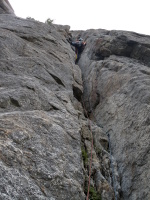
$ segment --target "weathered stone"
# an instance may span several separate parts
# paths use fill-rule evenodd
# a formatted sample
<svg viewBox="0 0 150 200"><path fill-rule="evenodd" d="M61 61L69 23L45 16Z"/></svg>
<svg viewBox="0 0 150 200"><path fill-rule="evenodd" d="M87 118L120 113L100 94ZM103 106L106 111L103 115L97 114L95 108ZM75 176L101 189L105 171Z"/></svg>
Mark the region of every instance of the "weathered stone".
<svg viewBox="0 0 150 200"><path fill-rule="evenodd" d="M90 185L91 187L95 187L98 194L101 194L101 198L105 200L113 200L115 195L114 196L114 191L113 184L115 184L117 198L119 199L120 195L120 182L119 176L117 170L117 164L114 159L113 156L108 153L104 148L106 148L106 142L107 144L107 149L108 147L108 137L103 133L102 129L98 127L91 122L91 124L92 134L91 133L88 127L90 125L83 122L82 123L82 124L86 124L81 128L82 134L81 132L82 140L82 144L85 148L81 151L86 151L86 154L84 152L83 156L85 171L85 177L89 177L90 166L91 164L91 170ZM85 190L87 187L88 183L88 179L86 180L85 178ZM91 163L91 152L92 154L92 166ZM92 143L92 135L93 133L93 146ZM105 143L103 142L104 140L105 138ZM87 154L87 159L86 157L85 159L86 155ZM92 198L92 196L89 197ZM91 151L92 148L92 153ZM113 178L112 176L113 173ZM114 180L115 182L112 181Z"/></svg>
<svg viewBox="0 0 150 200"><path fill-rule="evenodd" d="M78 66L74 64L74 54L64 35L66 26L63 33L59 33L55 26L45 24L32 20L27 20L1 14L0 27L0 113L0 199L48 199L67 200L85 199L83 184L84 184L84 176L82 167L81 144L80 130L82 126L79 120L79 111L75 109L73 102L77 101L80 104L76 98L81 98L82 88L81 72ZM75 86L78 93L77 97L74 97L76 91L72 91Z"/></svg>
<svg viewBox="0 0 150 200"><path fill-rule="evenodd" d="M99 29L101 30L92 30L73 32L75 38L79 33L82 38L86 39L87 45L80 59L79 64L83 74L84 92L84 99L87 109L93 118L91 111L92 109L96 119L93 119L96 123L102 125L106 132L109 132L112 151L113 155L117 161L121 183L122 194L121 195L121 199L128 200L149 200L150 198L150 150L149 124L150 102L150 81L149 77L150 73L150 36L147 36L135 33L122 31L107 31Z"/></svg>
<svg viewBox="0 0 150 200"><path fill-rule="evenodd" d="M16 17L8 1L0 1L0 87L0 199L11 199L76 200L85 199L89 175L92 141L93 135L93 144L90 186L102 200L113 200L115 196L119 199L130 200L150 200L150 184L149 131L150 119L149 112L150 94L149 90L150 84L149 78L150 72L150 37L130 32L121 31L93 30L71 32L74 37L81 35L87 43L78 65L74 65L75 53L65 38L72 37L68 26L46 24L30 19L26 20ZM89 117L91 121L85 118L84 114ZM82 100L83 85L84 93Z"/></svg>
<svg viewBox="0 0 150 200"><path fill-rule="evenodd" d="M8 0L0 0L0 14L8 14L15 15L14 12L14 11L11 5Z"/></svg>

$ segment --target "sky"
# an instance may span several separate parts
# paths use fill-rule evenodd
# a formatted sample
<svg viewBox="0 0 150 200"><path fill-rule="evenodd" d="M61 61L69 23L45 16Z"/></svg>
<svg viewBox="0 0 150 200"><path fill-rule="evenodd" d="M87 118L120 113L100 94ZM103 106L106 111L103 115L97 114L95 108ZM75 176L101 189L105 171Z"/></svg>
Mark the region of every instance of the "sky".
<svg viewBox="0 0 150 200"><path fill-rule="evenodd" d="M150 21L149 23L150 17L150 0L73 0L75 1L69 0L41 0L43 1L37 0L8 0L14 9L15 13L18 17L26 18L27 17L31 17L38 21L45 22L49 18L53 20L55 24L70 25L72 31L73 30L99 29L114 30L121 30L132 31L148 35L150 35Z"/></svg>

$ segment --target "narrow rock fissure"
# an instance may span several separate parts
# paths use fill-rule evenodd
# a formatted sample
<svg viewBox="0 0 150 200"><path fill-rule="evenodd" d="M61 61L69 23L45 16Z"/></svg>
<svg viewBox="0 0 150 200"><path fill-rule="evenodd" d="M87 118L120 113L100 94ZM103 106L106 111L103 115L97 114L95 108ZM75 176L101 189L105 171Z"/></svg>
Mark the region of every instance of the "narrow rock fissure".
<svg viewBox="0 0 150 200"><path fill-rule="evenodd" d="M10 100L13 105L17 107L21 107L21 104L20 106L19 101L11 97L10 96Z"/></svg>
<svg viewBox="0 0 150 200"><path fill-rule="evenodd" d="M119 177L116 166L117 166L116 162L111 154L110 145L110 140L108 137L107 133L103 130L103 126L100 124L99 126L97 123L96 117L94 116L93 111L100 102L100 94L95 91L97 93L97 97L95 103L91 106L92 102L90 100L90 95L88 96L88 100L84 98L84 91L86 86L87 85L83 84L83 91L82 104L84 112L86 118L92 121L93 125L100 129L105 135L106 137L103 143L103 138L101 138L101 140L97 145L97 142L95 142L98 138L94 138L93 131L92 134L94 139L94 147L92 155L94 157L94 161L92 161L92 171L91 176L90 187L89 198L91 199L100 200L104 198L112 199L119 200L120 198L121 189L120 188ZM85 137L83 129L82 130L81 139L82 137L82 144L81 148L83 161L85 178L84 185L84 189L85 195L87 195L88 181L89 177L90 153L91 144L90 129L88 125L87 124L88 131L85 133L89 132L88 136ZM103 185L104 185L107 184L107 193L109 187L109 198L104 195L105 188ZM107 158L109 161L109 163L106 167L104 162L103 164L104 158L104 156L105 158L107 153ZM84 101L88 102L89 106L86 112L84 105ZM98 167L95 161L95 158L97 161L101 166ZM83 77L83 81L85 84L84 76L81 77ZM82 67L79 63L79 65L82 70ZM88 88L85 89L88 91ZM81 57L82 59L82 55L81 53ZM81 61L84 62L84 60ZM80 64L80 59L79 62Z"/></svg>
<svg viewBox="0 0 150 200"><path fill-rule="evenodd" d="M92 171L90 185L90 189L89 198L92 199L98 200L104 198L104 195L102 193L106 190L103 187L104 182L108 184L110 188L111 192L110 191L111 195L109 193L109 199L113 199L118 200L120 199L119 195L120 191L115 192L117 193L115 199L115 195L113 191L114 190L113 185L114 183L113 178L114 174L113 174L111 165L115 165L111 160L110 150L109 148L108 141L105 137L104 143L102 138L100 143L98 144L96 144L95 140L97 140L97 138L95 138L94 141L94 146L93 153L94 161L92 161ZM88 173L89 173L90 157L91 139L90 135L91 133L88 125L87 124L88 131L86 129L86 133L84 133L83 128L81 136L82 138L82 146L81 146L83 161L85 171L84 169L84 172L85 176L84 189L85 195L87 195L88 181L89 178ZM103 160L106 155L107 153L107 159L109 160L109 164L106 168L104 163L103 165ZM101 163L101 168L100 166L98 167L95 161L96 158L97 162ZM102 128L99 126L97 126L94 121L96 119L93 119L93 125L95 124L95 126L99 127L102 131ZM89 115L84 117L89 118L91 114L92 111L88 113L88 114ZM84 134L87 134L87 132L89 133L85 138ZM100 178L101 175L104 178ZM107 134L106 137L108 137ZM88 144L89 142L90 144L90 145ZM86 113L87 114L87 110Z"/></svg>
<svg viewBox="0 0 150 200"><path fill-rule="evenodd" d="M58 77L51 73L49 73L58 84L63 86L64 88L65 86L62 82Z"/></svg>
<svg viewBox="0 0 150 200"><path fill-rule="evenodd" d="M77 87L73 85L72 87L73 91L73 94L76 99L80 102L81 100L82 95L82 91Z"/></svg>

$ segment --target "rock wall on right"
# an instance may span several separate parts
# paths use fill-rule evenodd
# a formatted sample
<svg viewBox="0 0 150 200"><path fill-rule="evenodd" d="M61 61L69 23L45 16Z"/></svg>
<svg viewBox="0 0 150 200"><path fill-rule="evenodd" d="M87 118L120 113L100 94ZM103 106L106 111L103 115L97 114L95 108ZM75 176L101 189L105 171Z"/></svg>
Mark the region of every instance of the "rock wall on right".
<svg viewBox="0 0 150 200"><path fill-rule="evenodd" d="M117 161L120 179L121 189L121 200L150 200L150 36L142 35L134 32L118 31L109 31L100 29L98 30L76 31L72 33L74 38L80 35L87 43L78 64L82 70L84 89L84 100L90 116L98 125L102 127L105 132L109 133L112 153Z"/></svg>

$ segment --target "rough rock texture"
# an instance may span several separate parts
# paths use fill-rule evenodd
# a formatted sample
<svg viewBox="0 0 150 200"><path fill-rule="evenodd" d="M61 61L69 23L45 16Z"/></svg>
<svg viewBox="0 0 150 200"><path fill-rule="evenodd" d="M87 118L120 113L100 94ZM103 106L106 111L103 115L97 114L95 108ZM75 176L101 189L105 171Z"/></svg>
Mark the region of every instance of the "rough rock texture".
<svg viewBox="0 0 150 200"><path fill-rule="evenodd" d="M8 14L15 15L14 12L14 11L11 5L8 0L0 0L0 14Z"/></svg>
<svg viewBox="0 0 150 200"><path fill-rule="evenodd" d="M117 199L120 199L120 192L121 190L119 181L120 181L117 169L117 164L115 160L108 152L109 145L108 142L108 138L101 128L91 122L91 126L93 137L93 144L94 144L92 152L92 161L91 174L91 178L90 182L91 188L96 188L97 194L97 198L94 198L96 199L109 200L113 200L114 198L114 193L113 186L115 185L116 188L115 195ZM85 174L85 190L87 189L88 181L88 173L90 164L91 154L91 148L92 136L85 123L82 123L83 125L81 133L82 139L82 154L85 147L88 156L88 160L87 160L83 157L84 162ZM111 164L113 167L113 178L112 175L112 169ZM90 196L90 199L94 199L93 197L94 196Z"/></svg>
<svg viewBox="0 0 150 200"><path fill-rule="evenodd" d="M73 36L75 37L79 35L85 39L87 43L86 49L85 49L79 62L83 74L84 92L84 98L86 102L86 107L89 112L94 111L95 119L91 113L91 118L99 124L104 130L110 134L110 139L113 155L117 161L121 184L121 199L128 200L150 200L150 36L142 35L133 32L117 31L108 31L100 29L96 30L79 31L73 32Z"/></svg>
<svg viewBox="0 0 150 200"><path fill-rule="evenodd" d="M65 38L70 36L69 30L69 26L61 26L43 24L34 20L27 20L6 14L1 14L0 19L0 199L5 200L19 199L30 200L38 199L42 200L81 200L85 199L87 192L87 182L89 171L91 143L91 133L80 102L83 90L80 66L74 64L75 54ZM108 151L108 138L104 135L102 130L94 124L92 124L93 129L94 143L92 169L91 179L90 198L94 198L106 200L114 200L114 192L112 186L112 174L110 166L111 160ZM115 179L119 180L117 169L115 167ZM117 181L118 191L117 195L119 195L120 186ZM83 163L85 158L83 153L85 153L87 162ZM113 163L116 167L115 159ZM82 145L85 147L83 152Z"/></svg>
<svg viewBox="0 0 150 200"><path fill-rule="evenodd" d="M150 111L150 37L135 33L119 31L93 30L72 32L74 37L80 34L86 41L87 45L79 61L79 66L74 64L75 54L66 38L71 36L69 26L47 25L31 19L26 20L14 16L8 1L0 1L0 128L0 200L15 200L19 199L32 200L36 199L45 200L84 200L87 194L90 166L91 149L93 136L93 144L90 186L90 199L97 200L142 200L150 200L150 194ZM90 120L85 117L90 116ZM84 92L82 101L83 87Z"/></svg>
<svg viewBox="0 0 150 200"><path fill-rule="evenodd" d="M80 131L81 127L78 117L78 111L74 108L73 103L74 101L78 106L78 102L74 96L77 90L78 95L82 93L82 88L81 73L78 67L74 63L74 54L65 38L63 34L59 34L59 27L50 26L36 21L20 19L9 15L1 15L0 24L0 199L64 199L84 199L83 186L84 179L83 178Z"/></svg>

